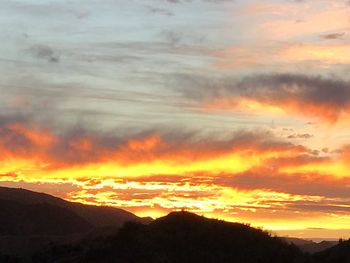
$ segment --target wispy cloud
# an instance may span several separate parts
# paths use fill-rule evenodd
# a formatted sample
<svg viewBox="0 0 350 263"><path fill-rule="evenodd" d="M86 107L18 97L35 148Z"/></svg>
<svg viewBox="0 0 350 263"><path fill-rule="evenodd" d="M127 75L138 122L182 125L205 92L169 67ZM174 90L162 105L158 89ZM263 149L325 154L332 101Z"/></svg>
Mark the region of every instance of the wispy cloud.
<svg viewBox="0 0 350 263"><path fill-rule="evenodd" d="M43 59L47 61L48 62L54 63L58 63L60 61L60 57L58 53L48 46L44 45L35 45L26 50L26 51L38 59Z"/></svg>
<svg viewBox="0 0 350 263"><path fill-rule="evenodd" d="M345 36L345 32L341 32L343 33L333 33L322 35L320 37L327 40L341 39Z"/></svg>

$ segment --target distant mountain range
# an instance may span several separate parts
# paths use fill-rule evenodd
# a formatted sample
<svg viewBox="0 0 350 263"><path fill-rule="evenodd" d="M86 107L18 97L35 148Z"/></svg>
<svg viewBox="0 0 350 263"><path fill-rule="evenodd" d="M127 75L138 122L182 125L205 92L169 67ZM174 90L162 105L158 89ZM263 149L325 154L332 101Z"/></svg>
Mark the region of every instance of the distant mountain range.
<svg viewBox="0 0 350 263"><path fill-rule="evenodd" d="M315 242L311 240L307 240L295 238L286 237L282 237L286 242L291 243L297 246L304 252L306 252L312 254L323 251L336 245L340 242L336 241L327 241Z"/></svg>
<svg viewBox="0 0 350 263"><path fill-rule="evenodd" d="M205 263L266 263L345 263L350 262L350 240L339 243L325 242L316 243L311 241L292 238L281 238L272 236L268 233L243 224L233 223L202 217L188 212L176 212L155 220L148 218L140 218L126 211L114 208L91 206L70 202L45 194L25 190L0 187L0 262L58 262L72 263L78 262L150 263L194 263L198 262Z"/></svg>

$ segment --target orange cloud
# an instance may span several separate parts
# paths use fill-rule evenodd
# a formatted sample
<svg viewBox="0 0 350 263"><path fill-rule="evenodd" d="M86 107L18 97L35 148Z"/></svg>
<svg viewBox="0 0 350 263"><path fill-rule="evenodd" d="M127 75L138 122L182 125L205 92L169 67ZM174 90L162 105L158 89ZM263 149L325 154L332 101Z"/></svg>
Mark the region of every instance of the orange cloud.
<svg viewBox="0 0 350 263"><path fill-rule="evenodd" d="M279 101L270 101L268 100L262 101L252 98L239 97L237 98L228 98L216 99L203 105L205 110L233 110L258 114L263 114L287 116L292 113L294 116L315 117L320 118L330 123L334 123L338 121L339 118L347 116L350 110L350 106L347 106L341 109L337 109L335 106L329 105L323 105L308 103L304 101L293 98Z"/></svg>
<svg viewBox="0 0 350 263"><path fill-rule="evenodd" d="M6 126L9 130L14 132L20 135L22 135L34 144L38 145L42 147L47 147L55 143L56 138L46 130L42 129L32 128L26 127L26 126L22 124L17 122L18 123L11 123Z"/></svg>
<svg viewBox="0 0 350 263"><path fill-rule="evenodd" d="M350 45L346 44L335 44L313 43L307 43L305 44L275 44L265 45L258 47L253 44L245 46L240 46L228 47L217 53L217 59L214 65L215 68L227 70L228 69L237 69L267 66L275 68L288 68L292 65L308 65L311 63L316 68L329 68L335 65L346 65L350 63L350 60L348 55L350 51Z"/></svg>
<svg viewBox="0 0 350 263"><path fill-rule="evenodd" d="M134 139L132 139L128 141L128 147L132 150L147 150L154 149L161 141L160 137L158 135L154 135L149 137L138 139L140 140Z"/></svg>
<svg viewBox="0 0 350 263"><path fill-rule="evenodd" d="M20 129L9 129L14 125L6 125L4 129L8 135L0 141L2 156L0 173L5 174L16 174L21 180L37 180L42 177L53 180L76 179L86 177L116 177L120 178L168 174L180 175L189 173L206 172L213 174L229 171L233 173L246 171L252 167L261 165L265 160L279 156L287 156L299 152L307 151L303 147L295 146L276 141L266 142L264 136L252 134L238 134L229 140L215 141L184 138L179 138L164 135L163 138L156 134L147 135L140 137L123 139L110 137L106 138L93 135L75 135L71 137L64 135L58 136L46 130L41 131L37 129L35 134L43 134L44 143L27 135L32 134L32 130L22 125ZM48 138L56 138L48 144ZM17 145L22 139L25 144Z"/></svg>
<svg viewBox="0 0 350 263"><path fill-rule="evenodd" d="M337 154L331 153L322 157L306 147L281 141L267 133L236 132L232 137L221 140L213 140L201 136L160 133L152 133L121 138L105 134L90 133L86 131L59 133L24 123L14 125L9 122L0 127L0 131L4 136L0 137L0 153L2 157L0 161L0 180L27 186L49 189L48 185L61 186L59 194L66 199L90 204L111 205L125 208L140 215L161 215L172 210L185 208L198 213L235 221L253 221L254 224L273 229L284 226L293 218L293 227L305 226L307 219L302 213L308 212L323 218L332 213L344 216L345 205L349 197L345 185L350 182L350 176L345 173L350 168L348 164L348 152L346 148ZM40 140L40 136L30 136L34 130L36 135L43 134L44 144ZM317 189L311 187L313 180L317 180ZM338 223L348 226L343 217ZM330 191L329 184L336 193ZM333 169L342 166L341 170ZM329 222L328 227L334 226ZM66 193L63 184L67 187Z"/></svg>
<svg viewBox="0 0 350 263"><path fill-rule="evenodd" d="M328 176L330 175L334 177L342 179L350 177L349 168L350 170L350 153L349 146L344 146L342 150L337 154L329 158L321 158L315 162L309 162L298 165L288 164L280 168L280 172L289 174L293 173L308 174L315 174Z"/></svg>
<svg viewBox="0 0 350 263"><path fill-rule="evenodd" d="M288 61L298 61L296 62L305 61L314 61L319 62L325 64L350 64L350 57L346 54L350 54L350 45L323 45L308 44L304 45L297 45L289 46L280 52L280 57Z"/></svg>

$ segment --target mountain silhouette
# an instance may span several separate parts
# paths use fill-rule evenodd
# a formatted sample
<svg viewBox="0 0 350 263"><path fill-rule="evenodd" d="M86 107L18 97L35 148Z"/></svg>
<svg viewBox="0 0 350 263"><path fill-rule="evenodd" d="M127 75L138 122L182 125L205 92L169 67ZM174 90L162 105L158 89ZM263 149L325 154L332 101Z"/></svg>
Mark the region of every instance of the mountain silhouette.
<svg viewBox="0 0 350 263"><path fill-rule="evenodd" d="M325 250L334 246L338 244L338 241L326 241L324 240L320 242L315 242L311 240L306 240L297 238L283 237L284 240L297 246L304 252L311 253L309 254L314 254Z"/></svg>
<svg viewBox="0 0 350 263"><path fill-rule="evenodd" d="M108 226L118 227L122 226L124 222L129 221L149 221L149 219L143 219L138 217L131 213L124 210L112 207L95 206L91 205L86 205L79 203L69 202L64 200L47 194L35 192L23 189L18 188L14 188L0 187L0 200L5 200L17 202L21 204L28 205L36 205L45 203L69 210L85 220L90 224L95 227L110 227Z"/></svg>
<svg viewBox="0 0 350 263"><path fill-rule="evenodd" d="M9 235L16 235L20 236L27 235L65 235L75 233L79 233L88 231L92 228L91 224L68 209L46 203L32 204L22 204L18 202L0 199L0 236Z"/></svg>
<svg viewBox="0 0 350 263"><path fill-rule="evenodd" d="M118 230L126 221L144 222L149 222L149 219L140 218L129 212L117 208L86 205L66 201L56 197L23 189L0 187L0 258L8 255L25 256L45 247L50 243L67 244L78 241L87 235L100 235L105 232L110 233Z"/></svg>
<svg viewBox="0 0 350 263"><path fill-rule="evenodd" d="M265 231L243 224L226 222L221 220L210 219L187 212L175 212L155 220L140 218L124 210L108 207L92 206L69 202L49 195L26 190L0 187L0 262L17 263L35 262L96 263L198 263L266 263L350 263L350 241L344 241L333 247L329 248L333 243L327 242L316 243L309 241L292 238L280 238L272 235ZM310 251L316 254L305 253ZM327 250L319 252L322 248Z"/></svg>
<svg viewBox="0 0 350 263"><path fill-rule="evenodd" d="M320 252L313 255L313 259L309 262L314 263L319 263L317 262L326 263L346 263L350 262L350 240L346 241L339 242L339 244L330 248Z"/></svg>
<svg viewBox="0 0 350 263"><path fill-rule="evenodd" d="M210 219L186 212L174 212L147 225L138 223L126 223L116 235L106 238L83 242L77 246L56 247L44 252L36 254L33 262L62 262L57 259L67 262L87 262L144 263L159 263L163 262L172 263L194 263L198 262L205 263L229 262L246 263L282 263L292 263L303 262L304 254L294 245L288 244L281 239L274 237L263 231L242 224L225 222L220 220Z"/></svg>
<svg viewBox="0 0 350 263"><path fill-rule="evenodd" d="M282 238L275 237L264 231L243 224L226 222L214 219L210 219L187 212L173 212L148 224L143 224L132 222L127 223L113 236L90 240L86 239L78 244L69 246L57 246L33 255L32 262L41 262L92 263L96 262L103 263L197 263L301 263L350 263L350 241L344 241L333 247L315 254L304 253L297 246ZM299 242L305 245L314 243L308 241L295 239L294 242ZM320 245L328 246L328 243Z"/></svg>

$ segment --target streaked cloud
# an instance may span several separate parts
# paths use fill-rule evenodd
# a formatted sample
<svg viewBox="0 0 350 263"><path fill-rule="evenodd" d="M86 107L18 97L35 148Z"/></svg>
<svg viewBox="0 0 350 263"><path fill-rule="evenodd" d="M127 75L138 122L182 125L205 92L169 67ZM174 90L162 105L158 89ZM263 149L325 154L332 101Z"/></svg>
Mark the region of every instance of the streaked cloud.
<svg viewBox="0 0 350 263"><path fill-rule="evenodd" d="M313 135L305 133L306 134L292 134L287 137L289 139L309 139L313 137Z"/></svg>
<svg viewBox="0 0 350 263"><path fill-rule="evenodd" d="M341 39L345 36L345 32L341 32L343 33L333 33L322 35L320 37L327 40Z"/></svg>
<svg viewBox="0 0 350 263"><path fill-rule="evenodd" d="M349 113L350 93L350 83L346 81L338 79L315 76L288 74L273 74L269 75L258 75L244 78L241 80L225 80L217 82L211 82L204 78L199 77L195 79L185 77L185 87L182 91L184 95L201 104L204 109L209 110L232 110L251 111L263 114L295 114L301 116L317 117L326 121L334 123Z"/></svg>
<svg viewBox="0 0 350 263"><path fill-rule="evenodd" d="M288 9L290 13L285 17L274 19L270 19L259 26L259 29L264 33L266 37L275 39L284 40L299 36L304 36L310 34L318 34L326 32L339 31L346 29L348 26L348 10L343 6L332 6L332 4L328 2L321 2L314 7L306 3L300 5L294 6L294 9ZM294 23L298 19L303 19L305 23Z"/></svg>
<svg viewBox="0 0 350 263"><path fill-rule="evenodd" d="M312 61L319 62L326 65L333 64L349 64L350 62L349 58L345 55L350 51L350 45L293 45L295 46L290 46L285 49L281 52L281 57L289 61Z"/></svg>

